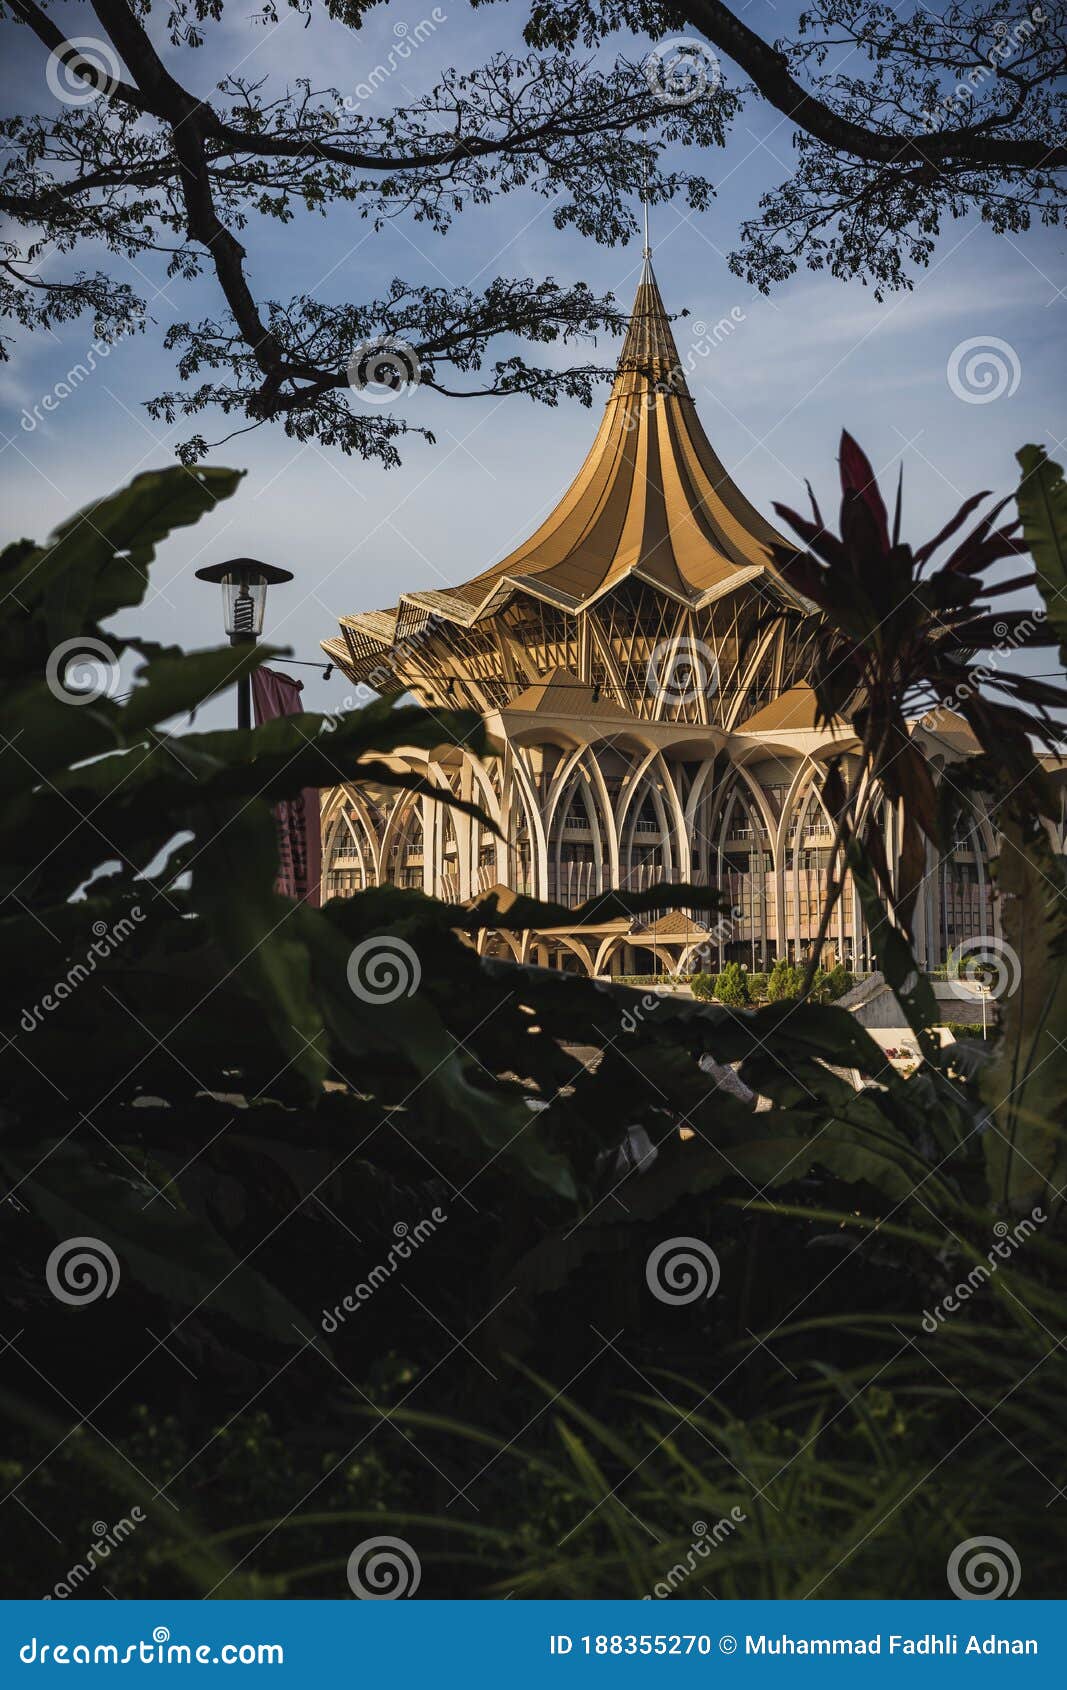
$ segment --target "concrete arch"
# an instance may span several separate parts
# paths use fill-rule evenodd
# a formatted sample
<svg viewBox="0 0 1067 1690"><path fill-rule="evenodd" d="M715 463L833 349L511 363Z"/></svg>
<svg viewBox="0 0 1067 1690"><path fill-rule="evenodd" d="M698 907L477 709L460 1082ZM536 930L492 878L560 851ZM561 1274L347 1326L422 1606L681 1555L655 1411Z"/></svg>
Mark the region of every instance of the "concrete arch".
<svg viewBox="0 0 1067 1690"><path fill-rule="evenodd" d="M505 813L510 817L513 799L517 798L522 807L531 846L530 864L534 896L544 899L548 897L548 841L534 780L521 750L516 746L508 767L508 779L505 789L507 802L501 806L502 818ZM515 837L509 825L506 830L509 838Z"/></svg>
<svg viewBox="0 0 1067 1690"><path fill-rule="evenodd" d="M418 794L402 791L393 803L382 834L379 852L379 884L392 880L391 867L395 853L398 859L404 837L411 828L417 827L422 843L424 863L429 855L428 850L422 800Z"/></svg>
<svg viewBox="0 0 1067 1690"><path fill-rule="evenodd" d="M587 977L592 978L594 973L593 959L586 945L581 941L568 935L553 933L535 935L535 942L561 946L576 955L585 968Z"/></svg>
<svg viewBox="0 0 1067 1690"><path fill-rule="evenodd" d="M659 827L660 840L659 847L661 873L666 880L674 879L674 853L672 847L672 827L663 793L652 778L654 766L646 761L643 775L632 783L633 794L641 793L640 801L628 804L629 818L620 831L620 873L622 885L632 886L635 869L634 852L637 834L637 825L646 800L651 799Z"/></svg>
<svg viewBox="0 0 1067 1690"><path fill-rule="evenodd" d="M567 813L562 799L570 794L574 782L582 783L595 844L598 891L617 882L620 870L619 844L612 806L602 769L594 748L583 746L566 759L554 776L544 807L544 828L555 862L563 842L562 825ZM605 845L607 849L607 862L603 861Z"/></svg>
<svg viewBox="0 0 1067 1690"><path fill-rule="evenodd" d="M765 843L758 854L770 853L772 862L772 888L775 884L773 875L774 859L773 852L774 822L763 792L745 768L731 765L724 778L712 824L718 831L717 843L713 845L716 861L715 878L721 889L726 874L732 872L730 858L726 850L727 835L735 808L740 803L750 820L762 822ZM741 920L747 919L750 927L749 941L754 962L758 951L761 962L767 953L771 942L765 893L765 869L761 866L756 872L761 880L759 933L757 927L755 887L750 885L750 906L746 916L742 905ZM716 945L720 967L724 959L724 940L720 932ZM754 873L749 869L746 879ZM756 845L761 845L756 833Z"/></svg>

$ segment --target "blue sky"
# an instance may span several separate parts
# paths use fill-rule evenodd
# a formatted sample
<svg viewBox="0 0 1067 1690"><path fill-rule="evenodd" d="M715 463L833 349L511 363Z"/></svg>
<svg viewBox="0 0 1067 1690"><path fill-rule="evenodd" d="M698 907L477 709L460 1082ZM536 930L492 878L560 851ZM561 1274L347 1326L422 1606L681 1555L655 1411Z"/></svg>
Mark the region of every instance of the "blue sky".
<svg viewBox="0 0 1067 1690"><path fill-rule="evenodd" d="M948 227L930 270L917 272L915 290L877 303L868 289L804 271L765 300L731 275L726 262L741 220L789 166L792 129L774 113L752 104L721 151L678 160L706 172L718 189L712 209L694 217L680 205L656 208L652 233L657 274L669 310L691 312L675 326L683 356L693 324L734 314L737 327L688 377L706 429L730 472L759 507L801 500L806 476L833 509L838 432L847 425L889 481L904 464L906 534L916 542L936 530L963 497L984 487L1007 492L1015 481L1014 451L1031 439L1053 448L1067 435L1064 395L1067 264L1062 229L1006 239L970 221ZM519 398L457 401L422 392L401 401L409 419L434 431L436 446L411 438L400 469L391 471L263 429L230 442L210 458L248 471L239 493L195 529L183 531L162 546L147 604L117 625L192 647L213 643L218 627L217 597L192 577L195 567L233 555L254 555L294 570L297 580L268 599L268 635L307 659L336 628L337 614L394 603L397 594L463 580L495 561L536 526L576 472L597 425L602 400L550 409ZM86 321L33 337L18 333L12 362L0 368L0 468L7 533L43 538L58 520L139 470L167 465L187 423L171 431L147 417L141 401L176 384L173 358L161 346L167 326L221 308L215 283L168 283L161 265L146 263L141 276L108 261L152 299L150 333L124 341L54 413L30 433L21 419L85 352L93 332ZM308 291L333 301L380 296L394 275L418 283L484 286L495 274L581 280L629 305L640 268L640 240L614 251L554 228L548 201L525 191L465 213L443 239L404 219L375 234L348 206L286 225L253 222L245 233L251 283L261 299ZM183 80L206 93L228 68L268 79L268 91L301 73L346 91L387 60L398 22L413 30L434 8L420 0L388 4L356 35L317 15L310 28L289 12L276 29L263 26L248 2L228 5L205 50L169 52ZM440 2L445 19L383 86L377 105L390 106L433 85L444 66L481 63L493 50L518 47L523 8ZM1005 341L1019 369L1016 389L987 404L965 403L949 387L947 362L962 341ZM5 109L45 108L44 55L25 31L6 25ZM307 707L338 708L350 689L338 674L327 684L305 669ZM782 30L785 12L753 0L745 20L770 35ZM94 33L90 8L70 5L56 11L70 35ZM201 724L229 721L231 702L222 699L201 716ZM228 432L226 419L207 419L209 439ZM595 355L610 364L618 344L602 340ZM64 273L59 259L45 259L45 275Z"/></svg>

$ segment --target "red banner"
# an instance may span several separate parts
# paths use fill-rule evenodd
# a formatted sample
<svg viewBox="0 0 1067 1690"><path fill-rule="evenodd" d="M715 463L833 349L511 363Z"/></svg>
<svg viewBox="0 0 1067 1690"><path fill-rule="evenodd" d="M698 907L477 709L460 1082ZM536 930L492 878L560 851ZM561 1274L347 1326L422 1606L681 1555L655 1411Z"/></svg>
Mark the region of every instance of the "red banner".
<svg viewBox="0 0 1067 1690"><path fill-rule="evenodd" d="M279 871L276 888L280 894L318 906L320 901L321 855L319 792L317 788L304 788L299 799L282 801L274 807L278 825ZM276 717L303 713L300 698L304 683L260 666L252 675L254 719L257 726Z"/></svg>

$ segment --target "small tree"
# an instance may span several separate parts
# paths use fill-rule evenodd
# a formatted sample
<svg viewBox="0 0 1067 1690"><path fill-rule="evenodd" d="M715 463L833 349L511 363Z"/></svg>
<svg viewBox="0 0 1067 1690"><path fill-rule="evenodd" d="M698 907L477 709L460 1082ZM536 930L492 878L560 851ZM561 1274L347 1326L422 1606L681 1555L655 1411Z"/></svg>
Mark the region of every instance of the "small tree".
<svg viewBox="0 0 1067 1690"><path fill-rule="evenodd" d="M739 963L731 962L726 964L718 976L715 984L714 995L718 1002L729 1007L745 1007L750 1003L747 978Z"/></svg>
<svg viewBox="0 0 1067 1690"><path fill-rule="evenodd" d="M795 966L783 958L779 958L774 964L769 976L767 986L767 997L769 1001L776 1002L797 997L801 989L802 980L800 972Z"/></svg>
<svg viewBox="0 0 1067 1690"><path fill-rule="evenodd" d="M692 976L690 980L690 986L694 997L703 1001L710 1001L715 995L717 977L703 972Z"/></svg>

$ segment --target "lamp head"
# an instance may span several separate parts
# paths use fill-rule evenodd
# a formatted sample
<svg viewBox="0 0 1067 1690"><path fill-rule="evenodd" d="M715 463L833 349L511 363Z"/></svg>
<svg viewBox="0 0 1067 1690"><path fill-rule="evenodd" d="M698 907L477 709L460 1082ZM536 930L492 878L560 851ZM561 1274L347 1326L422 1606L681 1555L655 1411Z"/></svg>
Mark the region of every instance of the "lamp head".
<svg viewBox="0 0 1067 1690"><path fill-rule="evenodd" d="M255 641L262 634L267 586L293 580L293 572L249 558L236 558L223 563L206 566L195 572L198 579L220 584L222 588L224 625L232 644Z"/></svg>

